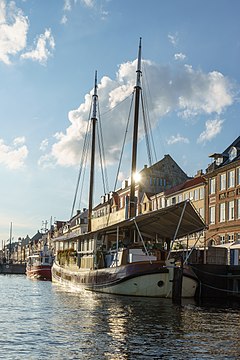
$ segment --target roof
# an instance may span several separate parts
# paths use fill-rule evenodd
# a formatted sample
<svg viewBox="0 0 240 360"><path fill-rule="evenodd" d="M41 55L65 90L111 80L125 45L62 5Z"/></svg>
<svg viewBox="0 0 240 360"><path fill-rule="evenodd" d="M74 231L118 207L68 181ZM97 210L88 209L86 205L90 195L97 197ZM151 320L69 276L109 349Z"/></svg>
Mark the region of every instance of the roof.
<svg viewBox="0 0 240 360"><path fill-rule="evenodd" d="M226 165L230 164L240 159L240 136L239 136L221 153L214 153L208 156L215 159L213 163L209 165L207 169L206 168L207 173L209 173L217 169L221 168ZM231 160L229 157L229 152L233 146L234 147L235 147L237 151L237 155ZM218 164L217 165L216 160L220 157L222 157L223 160L222 163Z"/></svg>
<svg viewBox="0 0 240 360"><path fill-rule="evenodd" d="M169 189L165 191L165 195L167 196L182 190L185 190L201 184L205 182L205 180L203 176L197 176L199 177L192 178L187 180L183 183Z"/></svg>
<svg viewBox="0 0 240 360"><path fill-rule="evenodd" d="M141 233L154 237L158 234L160 237L173 239L174 237L181 238L189 234L201 231L205 228L205 224L189 201L185 201L180 203L161 209L142 214L130 219L125 220L119 223L88 233L77 236L81 239L88 237L91 237L97 234L102 235L108 232L115 231L117 226L118 228L124 230L134 229L136 223ZM69 235L64 240L64 237L53 239L53 241L65 240L69 240Z"/></svg>
<svg viewBox="0 0 240 360"><path fill-rule="evenodd" d="M220 248L235 249L240 249L240 244L239 242L235 242L233 243L226 243L218 245L213 245L210 247L215 248Z"/></svg>

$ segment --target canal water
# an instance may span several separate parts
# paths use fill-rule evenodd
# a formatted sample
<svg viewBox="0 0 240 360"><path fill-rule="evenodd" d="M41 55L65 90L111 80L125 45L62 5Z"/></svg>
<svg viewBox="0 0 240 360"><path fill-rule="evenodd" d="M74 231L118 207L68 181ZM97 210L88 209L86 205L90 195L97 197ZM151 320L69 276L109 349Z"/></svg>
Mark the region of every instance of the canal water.
<svg viewBox="0 0 240 360"><path fill-rule="evenodd" d="M0 359L25 359L29 360L42 359L67 360L74 359L93 360L183 359L240 359L240 304L210 304L200 305L192 301L184 301L181 306L172 304L171 300L127 297L98 294L89 292L77 293L70 292L50 282L31 281L23 275L0 275Z"/></svg>

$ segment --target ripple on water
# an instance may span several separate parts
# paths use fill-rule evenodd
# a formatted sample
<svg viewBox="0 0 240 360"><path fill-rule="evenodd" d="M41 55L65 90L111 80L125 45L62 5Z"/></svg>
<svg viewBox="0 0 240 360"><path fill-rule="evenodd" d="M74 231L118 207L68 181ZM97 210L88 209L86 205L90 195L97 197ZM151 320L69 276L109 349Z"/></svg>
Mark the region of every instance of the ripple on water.
<svg viewBox="0 0 240 360"><path fill-rule="evenodd" d="M1 331L0 344L0 359L50 359L59 360L80 359L84 360L95 359L113 360L158 359L236 359L240 358L239 336L240 332L240 308L234 308L207 306L197 306L193 301L180 306L174 306L170 300L162 299L135 298L89 293L72 293L49 282L40 282L28 280L25 276L0 276L0 327Z"/></svg>

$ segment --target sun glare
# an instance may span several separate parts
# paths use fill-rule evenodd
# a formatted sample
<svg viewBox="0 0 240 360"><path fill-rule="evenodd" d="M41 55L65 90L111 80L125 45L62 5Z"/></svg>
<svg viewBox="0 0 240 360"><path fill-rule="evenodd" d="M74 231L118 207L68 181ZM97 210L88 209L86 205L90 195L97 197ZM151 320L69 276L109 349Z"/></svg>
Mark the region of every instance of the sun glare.
<svg viewBox="0 0 240 360"><path fill-rule="evenodd" d="M134 175L134 179L136 183L137 183L141 181L141 177L140 173L137 173Z"/></svg>

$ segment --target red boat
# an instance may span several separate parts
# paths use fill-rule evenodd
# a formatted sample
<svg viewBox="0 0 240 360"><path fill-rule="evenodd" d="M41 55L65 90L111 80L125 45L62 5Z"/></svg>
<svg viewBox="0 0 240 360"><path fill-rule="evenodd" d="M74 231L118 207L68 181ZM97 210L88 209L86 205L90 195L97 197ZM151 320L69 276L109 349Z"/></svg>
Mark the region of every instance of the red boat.
<svg viewBox="0 0 240 360"><path fill-rule="evenodd" d="M41 251L39 252L29 256L27 261L26 272L27 277L31 278L32 279L43 280L47 280L51 281L52 280L51 269L53 261L53 258L49 251Z"/></svg>

